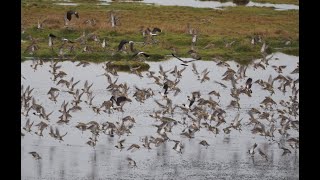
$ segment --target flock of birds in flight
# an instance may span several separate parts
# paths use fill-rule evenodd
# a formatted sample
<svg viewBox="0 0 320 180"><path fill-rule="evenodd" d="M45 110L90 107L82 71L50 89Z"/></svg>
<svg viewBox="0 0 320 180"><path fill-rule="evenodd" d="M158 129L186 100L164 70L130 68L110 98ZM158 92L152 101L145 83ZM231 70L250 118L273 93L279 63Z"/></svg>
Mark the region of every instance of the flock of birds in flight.
<svg viewBox="0 0 320 180"><path fill-rule="evenodd" d="M135 74L141 78L148 78L158 85L161 91L157 91L151 88L130 87L125 83L117 83L118 77L117 69L112 65L112 61L106 62L102 67L106 72L101 75L107 78L108 85L105 89L111 94L102 104L93 104L94 96L92 88L93 84L86 80L81 88L80 85L81 80L66 79L68 74L61 70L62 65L57 61L52 60L50 66L51 79L56 85L47 91L48 99L54 103L58 103L59 93L67 93L74 99L70 102L63 101L59 110L60 115L58 121L54 122L49 117L54 111L49 112L38 102L32 94L34 88L21 86L21 115L27 117L21 136L32 135L31 131L42 138L45 129L49 128L49 136L60 142L69 132L60 132L58 126L63 124L67 125L72 118L72 114L81 111L84 106L91 108L93 112L99 115L103 113L112 114L119 112L125 112L125 105L135 101L142 103L148 99L153 98L159 109L148 116L161 124L154 125L157 135L143 137L140 144L133 144L126 146L124 136L131 136L131 130L137 121L131 116L127 116L115 122L107 121L101 124L95 121L85 122L80 122L74 127L82 132L89 131L91 135L86 143L89 146L95 147L100 134L103 133L111 137L118 136L118 140L114 147L120 150L125 149L133 151L142 147L150 150L170 141L175 143L172 149L182 154L184 147L182 140L176 140L169 137L172 128L176 126L183 126L180 136L191 140L200 129L204 129L215 135L220 134L222 129L224 134L228 134L232 131L242 131L242 124L251 129L252 134L263 136L270 141L278 144L279 148L283 150L283 155L291 153L290 148L296 150L299 146L299 137L290 137L289 129L299 132L299 122L297 118L299 109L298 92L299 78L293 80L289 75L284 76L282 71L287 66L271 66L279 75L274 78L270 75L267 81L261 79L255 80L246 76L246 69L251 65L237 65L237 70L232 69L227 62L217 60L215 65L227 69L223 75L222 80L231 82L230 96L233 98L227 108L233 108L239 111L241 107L239 102L241 94L246 98L251 98L253 84L260 85L262 90L268 91L270 95L261 102L259 107L253 107L247 112L250 118L245 123L238 112L231 123L226 121L226 112L217 101L221 98L219 92L214 90L208 93L209 98L204 98L200 90L192 92L186 98L187 103L173 104L170 96L177 96L181 93L179 83L185 69L190 65L194 74L201 83L209 82L210 78L208 75L210 71L206 68L201 73L197 69L196 62L201 59L194 49L197 37L197 33L193 33L190 53L194 59L185 61L172 52L173 57L180 61L183 68L179 69L176 65L173 69L165 70L159 65L159 72L148 71L143 75L138 67L130 67L130 73ZM267 56L266 51L267 46L264 42L260 51L263 57L260 61L253 64L253 68L264 70L269 65L268 61L272 58ZM281 92L286 93L291 90L290 100L286 101L275 102L272 97L276 89L274 81L280 85L276 88ZM134 50L132 41L123 40L119 43L118 51L125 51L125 45L129 44L134 56L141 55L148 57L149 55L142 51ZM78 11L67 11L65 18L65 26L69 23L73 15L79 19ZM154 28L151 32L149 28L143 33L147 33L152 37L162 31L158 28ZM36 72L38 66L42 66L44 62L40 59L35 61L31 66ZM258 147L258 154L268 161L268 153ZM174 118L175 112L180 110L184 115L180 121ZM53 48L53 39L57 38L54 34L49 34L49 48ZM25 51L35 52L37 45L33 42ZM253 157L258 144L254 143L248 152ZM131 167L137 167L136 163L132 158L127 157L128 162ZM263 44L260 38L255 36L252 40L253 44ZM34 151L29 153L36 159L41 159L41 155ZM211 146L206 140L202 140L198 143L206 147ZM82 61L75 65L85 67L91 63ZM213 81L225 89L229 87L220 81ZM291 74L299 74L299 63L296 68L292 70ZM280 141L275 139L275 131L281 135ZM117 22L116 15L111 15L113 24ZM33 116L38 116L40 120L36 125ZM131 96L128 92L129 88L135 90ZM67 39L62 39L65 43L69 42L75 43ZM239 88L239 80L245 80ZM162 96L162 102L155 98ZM228 125L221 129L222 124ZM169 76L176 78L172 81Z"/></svg>

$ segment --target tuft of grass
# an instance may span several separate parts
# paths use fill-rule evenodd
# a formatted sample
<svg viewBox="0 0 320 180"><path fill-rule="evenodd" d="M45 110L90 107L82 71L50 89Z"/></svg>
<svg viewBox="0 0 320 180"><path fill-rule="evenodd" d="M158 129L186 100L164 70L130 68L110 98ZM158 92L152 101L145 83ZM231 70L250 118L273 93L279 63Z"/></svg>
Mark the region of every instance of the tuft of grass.
<svg viewBox="0 0 320 180"><path fill-rule="evenodd" d="M109 66L112 67L114 67L121 71L129 71L130 69L130 67L138 67L140 66L139 70L141 71L145 71L149 69L150 68L149 64L143 62L131 61L116 61L112 63L113 64Z"/></svg>

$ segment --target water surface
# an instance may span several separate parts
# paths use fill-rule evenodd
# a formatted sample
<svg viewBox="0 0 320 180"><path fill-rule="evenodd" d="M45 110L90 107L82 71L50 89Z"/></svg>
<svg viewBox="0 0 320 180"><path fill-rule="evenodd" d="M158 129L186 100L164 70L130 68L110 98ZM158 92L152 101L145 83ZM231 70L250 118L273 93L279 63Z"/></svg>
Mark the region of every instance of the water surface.
<svg viewBox="0 0 320 180"><path fill-rule="evenodd" d="M208 1L188 0L145 0L141 1L137 1L137 2L151 4L169 6L185 6L201 8L210 8L219 9L224 7L233 6L237 6L237 4L232 2L209 1ZM272 7L276 9L277 10L299 10L299 6L290 4L281 4L261 3L253 2L249 1L249 3L245 5L249 7L253 6L262 7ZM99 0L102 2L113 2L110 0Z"/></svg>
<svg viewBox="0 0 320 180"><path fill-rule="evenodd" d="M220 99L210 96L219 103L221 107L226 110L226 123L218 127L221 131L217 136L203 128L190 140L179 135L185 126L179 124L173 127L172 132L168 134L169 138L182 141L185 146L182 155L173 150L174 142L169 141L158 147L151 146L151 150L144 149L140 140L145 136L151 136L158 137L154 124L161 124L148 115L161 108L154 103L155 99L165 103L159 92L163 89L146 76L147 71L142 73L143 78L124 72L119 72L118 83L127 83L129 87L129 96L134 101L124 105L125 112L102 113L97 115L87 104L81 102L82 111L71 113L72 117L68 125L59 125L55 122L62 113L58 112L63 101L71 102L73 96L61 91L56 104L48 99L47 93L50 87L56 87L62 90L67 90L64 86L57 85L51 79L49 61L34 70L29 66L34 62L26 61L21 64L21 74L26 78L20 80L24 87L30 86L34 89L32 93L38 103L44 107L47 113L53 111L50 119L49 126L58 127L61 134L68 132L61 143L49 136L49 127L43 131L43 137L39 137L34 132L38 129L33 126L31 133L22 132L26 134L21 140L21 179L152 179L298 179L299 173L299 149L294 150L290 148L292 153L284 156L276 143L273 143L267 138L251 133L252 126L243 126L241 132L234 130L228 135L223 133L222 129L228 126L239 112L243 124L247 123L249 118L247 111L253 107L261 110L260 103L266 96L270 96L269 92L261 89L259 85L254 83L252 89L253 93L251 97L240 95L240 110L227 107L232 99L230 92L231 82L221 80L223 74L228 68L216 66L216 62L210 61L195 61L199 73L208 67L210 80L202 83L198 80L197 76L193 74L191 66L187 67L178 85L182 92L175 97L172 92L168 92L173 104L187 103L187 97L191 92L199 90L203 98L209 99L208 93L213 90L220 92ZM93 84L92 89L94 96L93 105L99 106L104 101L111 97L111 93L105 89L108 85L106 76L97 76L104 73L103 64L91 64L85 67L76 67L77 62L64 61L59 63L67 74L64 79L69 80L74 76L74 81L81 80L76 88L81 90L86 80ZM128 115L133 116L136 122L129 136L123 136L126 140L122 151L114 147L119 139L118 136L110 137L101 132L95 149L86 144L91 135L89 131L82 132L74 127L79 122L95 121L99 123L108 121L115 122ZM256 69L249 65L246 75L254 80L262 79L266 81L270 75L275 78L278 74L271 65L287 65L282 74L296 80L300 74L289 74L296 68L299 57L276 53L269 62L266 70ZM151 88L156 94L142 103L137 102L132 96L134 92L134 85L143 88ZM174 59L162 62L149 62L151 71L155 71L157 76L160 63L165 70L172 70L175 65L182 69L179 61ZM275 107L281 108L278 102L282 100L288 101L291 94L290 87L285 95L277 89L280 83L274 82L275 92L271 97L278 103ZM252 159L247 152L255 142L264 150L269 157L269 161L264 160L257 152ZM21 116L21 128L25 125L28 118L36 124L42 120L30 112L29 117ZM185 115L177 108L172 118L180 122ZM126 150L133 142L141 146L140 150L132 152ZM135 160L138 167L134 168L129 167L126 159L128 156ZM34 151L39 153L42 159L36 160L27 152ZM290 137L299 137L298 132L292 129L288 130ZM206 140L210 145L207 149L198 143L202 140ZM237 71L237 62L228 62L233 70ZM238 80L238 87L244 84L247 78ZM213 82L218 81L223 83L229 87L224 88ZM276 130L274 139L281 140L281 136ZM169 79L174 80L173 74L168 74ZM277 119L276 127L281 128ZM86 101L86 94L81 98ZM111 76L114 81L118 77ZM292 119L299 120L299 116Z"/></svg>

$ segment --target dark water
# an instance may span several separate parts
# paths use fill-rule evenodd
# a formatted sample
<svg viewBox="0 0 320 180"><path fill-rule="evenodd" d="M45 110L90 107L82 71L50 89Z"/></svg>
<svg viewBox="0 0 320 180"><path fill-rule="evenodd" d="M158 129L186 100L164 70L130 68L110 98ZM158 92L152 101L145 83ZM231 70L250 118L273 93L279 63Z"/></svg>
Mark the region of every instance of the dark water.
<svg viewBox="0 0 320 180"><path fill-rule="evenodd" d="M161 95L156 92L162 89L143 73L143 78L123 72L119 72L118 84L125 82L129 85L129 96L134 101L124 105L125 112L115 112L111 114L102 112L99 116L85 103L80 103L83 111L71 113L72 117L68 125L60 125L56 123L61 113L58 112L63 101L69 102L73 99L71 94L60 92L57 104L48 99L47 93L51 86L63 90L67 88L56 84L50 79L51 75L48 71L50 62L45 63L34 71L30 66L33 61L26 61L21 64L21 74L26 78L21 80L24 87L30 86L34 89L32 93L38 103L44 107L47 113L53 111L50 119L49 126L58 127L61 134L68 132L61 143L49 136L49 127L42 132L44 136L40 137L34 133L37 129L34 125L30 134L22 129L28 118L36 124L42 120L38 117L29 112L29 117L21 116L21 132L25 133L25 137L21 137L21 179L138 179L291 179L298 179L299 173L299 149L290 149L292 153L282 157L283 151L274 143L264 137L251 133L252 127L243 125L241 133L233 129L229 135L223 133L222 129L230 124L238 112L243 119L242 124L247 123L249 118L247 111L253 107L258 108L263 98L270 95L269 91L262 90L258 84L252 84L253 96L240 95L240 110L226 108L232 98L230 94L231 82L222 80L222 74L226 71L227 67L218 67L214 61L197 61L196 64L199 72L208 67L210 80L201 84L191 70L191 66L187 67L178 85L182 92L176 96L168 94L174 104L187 103L187 97L191 92L200 90L202 97L208 99L208 93L213 90L219 91L221 96L219 103L221 107L226 110L226 123L218 127L221 131L218 135L214 135L203 128L195 134L195 138L190 140L179 135L183 129L183 125L174 126L168 135L170 139L181 140L185 147L182 154L173 150L174 142L169 141L155 148L152 143L150 151L142 147L141 138L147 135L157 137L156 128L151 125L160 123L148 116L155 110L159 110L159 106L154 103L154 98L163 103ZM85 67L76 67L77 62L60 62L61 69L68 74L64 79L68 80L74 76L74 81L81 80L76 87L81 89L86 79L93 84L92 88L94 96L93 105L99 106L104 101L109 99L111 95L106 89L108 84L105 76L97 76L104 73L103 64L91 64ZM115 122L128 115L133 116L137 122L131 130L132 134L121 138L125 138L124 147L122 151L114 147L119 138L116 136L112 138L102 133L98 138L97 144L94 149L86 144L91 135L89 131L82 132L74 126L79 122L95 121L101 123L108 121ZM288 74L296 68L299 57L276 53L265 70L255 69L249 65L246 75L255 79L267 80L270 74L274 78L279 74L270 66L275 65L287 65L282 74L296 80L300 74ZM143 88L150 87L155 91L156 95L148 99L142 104L132 98L134 91L133 85ZM150 62L150 71L155 71L157 75L160 63L166 71L177 65L179 70L183 68L178 60L174 59L163 62ZM257 152L253 158L246 153L255 142L268 155L269 161L264 160ZM276 88L275 92L272 96L273 100L277 102L281 100L287 101L291 95L290 88L285 95ZM136 161L138 167L130 168L126 159L128 156ZM176 110L172 118L179 121L184 116L180 110ZM139 144L141 148L133 152L126 150L133 143ZM37 151L43 159L35 160L28 152ZM299 133L289 128L290 137L299 137ZM205 139L210 145L207 149L198 143ZM214 82L216 80L225 84L229 87L225 89ZM236 62L229 62L232 69L237 70ZM276 130L274 138L278 140L282 137ZM246 79L239 79L239 86L244 83ZM168 78L174 81L174 77L170 74ZM279 83L275 82L274 87L278 87ZM277 122L276 128L281 128ZM292 119L299 120L299 116ZM82 99L87 99L85 94ZM275 107L280 107L279 102ZM217 101L217 97L211 96Z"/></svg>

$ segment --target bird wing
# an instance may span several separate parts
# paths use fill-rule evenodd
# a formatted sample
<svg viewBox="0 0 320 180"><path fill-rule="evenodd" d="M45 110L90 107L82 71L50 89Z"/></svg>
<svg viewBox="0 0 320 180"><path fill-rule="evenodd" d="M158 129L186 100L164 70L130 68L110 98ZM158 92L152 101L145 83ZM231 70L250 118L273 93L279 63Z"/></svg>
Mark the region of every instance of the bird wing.
<svg viewBox="0 0 320 180"><path fill-rule="evenodd" d="M239 122L238 121L240 116L240 113L238 113L233 121L233 123Z"/></svg>
<svg viewBox="0 0 320 180"><path fill-rule="evenodd" d="M185 67L181 69L180 72L181 73L187 68Z"/></svg>
<svg viewBox="0 0 320 180"><path fill-rule="evenodd" d="M186 61L187 63L195 61L198 61L198 59L194 59Z"/></svg>
<svg viewBox="0 0 320 180"><path fill-rule="evenodd" d="M272 80L272 75L269 75L268 82L271 86L271 84L273 79Z"/></svg>
<svg viewBox="0 0 320 180"><path fill-rule="evenodd" d="M217 81L213 81L216 83L220 85L225 88L227 88L227 86L220 82Z"/></svg>
<svg viewBox="0 0 320 180"><path fill-rule="evenodd" d="M146 57L150 57L150 55L143 52L141 53Z"/></svg>
<svg viewBox="0 0 320 180"><path fill-rule="evenodd" d="M109 84L113 84L112 81L111 77L107 72L106 74L107 80Z"/></svg>
<svg viewBox="0 0 320 180"><path fill-rule="evenodd" d="M81 81L79 80L73 84L72 87L73 87L79 83Z"/></svg>
<svg viewBox="0 0 320 180"><path fill-rule="evenodd" d="M185 63L186 62L172 53L172 56Z"/></svg>
<svg viewBox="0 0 320 180"><path fill-rule="evenodd" d="M129 41L127 40L121 40L118 46L118 51L119 51L123 48L124 44L129 43Z"/></svg>
<svg viewBox="0 0 320 180"><path fill-rule="evenodd" d="M144 140L144 142L147 146L148 142L148 136L146 136Z"/></svg>
<svg viewBox="0 0 320 180"><path fill-rule="evenodd" d="M160 73L161 72L164 72L162 65L160 63L159 68Z"/></svg>
<svg viewBox="0 0 320 180"><path fill-rule="evenodd" d="M167 107L162 104L157 101L159 100L154 100L160 107L164 108Z"/></svg>
<svg viewBox="0 0 320 180"><path fill-rule="evenodd" d="M133 144L126 150L130 150L135 146Z"/></svg>
<svg viewBox="0 0 320 180"><path fill-rule="evenodd" d="M152 33L161 32L162 32L160 28L154 27L152 31Z"/></svg>
<svg viewBox="0 0 320 180"><path fill-rule="evenodd" d="M65 134L61 136L61 138L67 135L68 132L65 133Z"/></svg>
<svg viewBox="0 0 320 180"><path fill-rule="evenodd" d="M45 116L48 117L53 113L53 111L49 113Z"/></svg>
<svg viewBox="0 0 320 180"><path fill-rule="evenodd" d="M192 67L196 75L197 73L198 75L198 72L196 68L196 64L194 63L192 63Z"/></svg>
<svg viewBox="0 0 320 180"><path fill-rule="evenodd" d="M231 77L231 83L233 88L236 89L237 89L236 85L236 81L233 75Z"/></svg>
<svg viewBox="0 0 320 180"><path fill-rule="evenodd" d="M71 11L67 11L66 18L70 21L72 17L71 17L73 13L73 11L69 10Z"/></svg>
<svg viewBox="0 0 320 180"><path fill-rule="evenodd" d="M28 127L30 122L30 120L29 118L26 122L26 125L24 126Z"/></svg>
<svg viewBox="0 0 320 180"><path fill-rule="evenodd" d="M86 80L84 86L85 90L88 86L88 80Z"/></svg>
<svg viewBox="0 0 320 180"><path fill-rule="evenodd" d="M138 55L140 53L138 52L135 53L131 56L134 57Z"/></svg>
<svg viewBox="0 0 320 180"><path fill-rule="evenodd" d="M246 82L247 85L252 84L252 78L248 78Z"/></svg>
<svg viewBox="0 0 320 180"><path fill-rule="evenodd" d="M60 137L59 129L56 127L56 133L55 133L57 137Z"/></svg>

